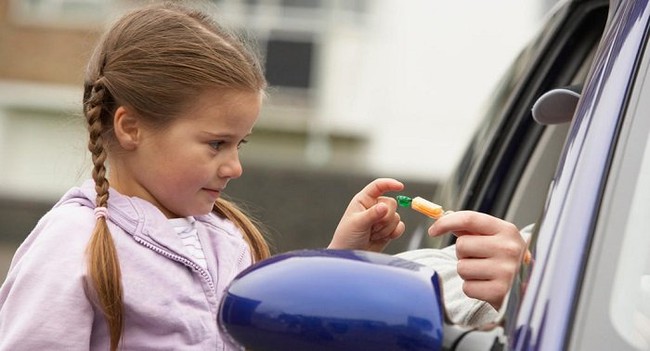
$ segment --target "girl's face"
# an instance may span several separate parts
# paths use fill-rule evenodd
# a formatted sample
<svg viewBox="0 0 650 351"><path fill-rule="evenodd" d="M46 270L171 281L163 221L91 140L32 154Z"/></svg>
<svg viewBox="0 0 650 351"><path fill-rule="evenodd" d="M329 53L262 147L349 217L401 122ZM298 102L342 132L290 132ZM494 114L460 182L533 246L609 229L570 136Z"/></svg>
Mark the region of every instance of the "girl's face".
<svg viewBox="0 0 650 351"><path fill-rule="evenodd" d="M242 168L239 158L239 148L250 134L259 114L262 96L258 93L235 91L211 90L197 97L195 104L167 127L159 130L139 126L141 133L135 148L120 154L116 164L113 160L109 181L114 188L123 194L142 198L154 204L169 218L208 214L212 209L214 203L224 190L229 181L242 175Z"/></svg>

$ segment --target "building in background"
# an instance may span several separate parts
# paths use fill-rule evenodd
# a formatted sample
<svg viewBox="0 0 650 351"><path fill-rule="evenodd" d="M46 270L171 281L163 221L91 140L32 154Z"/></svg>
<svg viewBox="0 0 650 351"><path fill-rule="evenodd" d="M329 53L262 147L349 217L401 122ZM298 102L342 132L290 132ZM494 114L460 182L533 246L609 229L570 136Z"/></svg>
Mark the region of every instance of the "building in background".
<svg viewBox="0 0 650 351"><path fill-rule="evenodd" d="M459 0L455 1L413 0L215 0L215 9L228 25L253 37L266 61L267 78L272 85L259 122L241 157L248 171L233 190L251 202L264 195L264 189L251 185L264 181L266 187L275 187L270 174L285 181L286 192L299 204L315 184L330 189L331 203L325 220L336 221L352 193L347 184L360 184L377 176L396 177L412 185L409 189L431 194L436 183L445 177L459 158L488 93L525 40L532 36L551 1L535 0ZM31 228L36 220L64 191L87 177L90 166L80 102L84 66L95 42L111 18L141 1L129 0L0 0L0 219L0 241L18 242ZM296 232L296 227L283 226L294 209L280 215L264 212L259 216L278 232ZM279 251L305 245L292 239L289 246L276 245ZM324 230L329 233L336 223L329 223Z"/></svg>

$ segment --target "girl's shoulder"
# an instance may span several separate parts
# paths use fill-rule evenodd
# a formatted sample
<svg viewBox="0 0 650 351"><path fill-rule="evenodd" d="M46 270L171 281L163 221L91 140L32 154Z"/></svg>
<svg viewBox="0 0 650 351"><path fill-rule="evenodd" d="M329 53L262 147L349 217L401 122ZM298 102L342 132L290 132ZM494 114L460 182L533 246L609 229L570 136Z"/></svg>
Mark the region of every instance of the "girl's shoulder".
<svg viewBox="0 0 650 351"><path fill-rule="evenodd" d="M96 224L96 220L93 214L93 210L87 207L77 203L66 203L54 207L43 216L37 223L33 230L26 238L26 242L38 240L42 245L46 243L57 247L62 245L69 246L74 246L77 242L80 245L85 245L89 239Z"/></svg>
<svg viewBox="0 0 650 351"><path fill-rule="evenodd" d="M26 272L42 271L56 275L56 272L65 272L71 276L82 276L84 272L84 266L87 244L94 228L95 223L92 210L79 204L67 204L62 206L55 206L43 216L17 249L12 260L11 269L12 274L16 274L21 271Z"/></svg>

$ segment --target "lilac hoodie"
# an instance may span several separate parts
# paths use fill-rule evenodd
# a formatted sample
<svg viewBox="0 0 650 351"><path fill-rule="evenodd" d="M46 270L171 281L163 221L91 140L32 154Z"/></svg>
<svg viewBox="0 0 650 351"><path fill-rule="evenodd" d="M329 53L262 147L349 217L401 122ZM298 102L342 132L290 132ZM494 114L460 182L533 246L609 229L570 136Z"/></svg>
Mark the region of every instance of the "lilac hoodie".
<svg viewBox="0 0 650 351"><path fill-rule="evenodd" d="M109 226L118 254L122 276L125 327L120 347L124 350L229 350L238 348L230 343L217 324L218 305L226 287L238 273L251 264L251 253L241 233L231 222L212 214L197 217L199 236L207 261L208 269L204 270L185 253L183 244L163 214L149 202L135 197L126 197L111 189L109 201ZM96 221L93 213L95 196L94 183L88 180L82 187L71 189L40 221L16 252L6 279L0 290L0 350L109 350L109 341L106 324L101 312L90 300L92 292L88 285L86 248Z"/></svg>

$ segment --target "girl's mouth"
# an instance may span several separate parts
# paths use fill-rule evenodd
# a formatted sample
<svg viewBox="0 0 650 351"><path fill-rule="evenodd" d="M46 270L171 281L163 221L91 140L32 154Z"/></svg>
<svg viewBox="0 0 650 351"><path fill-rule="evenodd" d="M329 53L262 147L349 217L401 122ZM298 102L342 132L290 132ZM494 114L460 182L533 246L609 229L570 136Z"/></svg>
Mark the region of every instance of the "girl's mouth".
<svg viewBox="0 0 650 351"><path fill-rule="evenodd" d="M205 188L202 189L212 196L216 198L217 196L218 198L221 192L220 190Z"/></svg>

